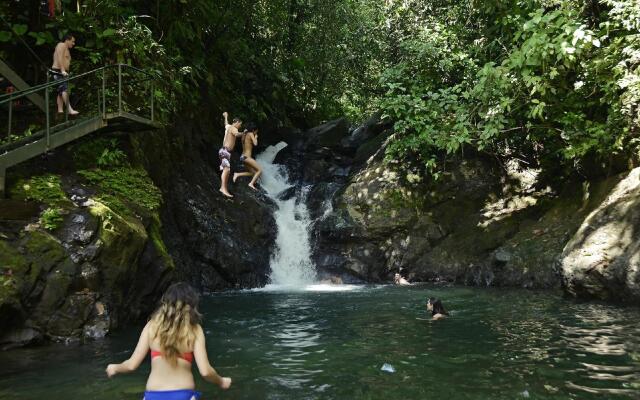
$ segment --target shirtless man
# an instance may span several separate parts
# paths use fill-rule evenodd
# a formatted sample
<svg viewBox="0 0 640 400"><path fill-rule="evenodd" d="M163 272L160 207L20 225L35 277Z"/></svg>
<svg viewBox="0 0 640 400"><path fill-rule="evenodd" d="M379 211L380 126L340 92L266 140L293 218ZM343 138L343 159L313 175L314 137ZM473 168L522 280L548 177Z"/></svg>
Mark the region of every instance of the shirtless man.
<svg viewBox="0 0 640 400"><path fill-rule="evenodd" d="M247 170L246 172L234 173L233 178L234 184L238 178L244 176L254 176L248 185L251 189L256 190L255 184L259 178L262 172L262 170L260 166L252 156L252 151L254 146L257 146L258 142L258 129L255 124L249 123L247 125L246 130L241 140L242 142L243 152L240 160L244 165Z"/></svg>
<svg viewBox="0 0 640 400"><path fill-rule="evenodd" d="M223 142L223 146L219 151L219 157L221 162L220 169L222 171L220 192L225 196L230 198L234 197L229 192L227 187L231 164L230 163L231 153L236 145L236 138L242 136L242 133L238 131L242 124L242 122L239 118L235 118L231 124L229 124L228 117L228 113L224 111L223 115L225 120L225 132Z"/></svg>
<svg viewBox="0 0 640 400"><path fill-rule="evenodd" d="M395 273L394 278L394 283L397 285L411 285L411 283L409 282L403 277L398 273Z"/></svg>
<svg viewBox="0 0 640 400"><path fill-rule="evenodd" d="M67 78L71 60L70 51L75 45L75 40L74 36L70 34L66 34L63 38L61 42L57 44L54 52L52 68L54 81ZM69 102L68 87L68 82L63 82L58 86L57 93L57 99L58 113L61 114L64 112L64 105L66 104L69 115L77 115L79 112L73 109Z"/></svg>

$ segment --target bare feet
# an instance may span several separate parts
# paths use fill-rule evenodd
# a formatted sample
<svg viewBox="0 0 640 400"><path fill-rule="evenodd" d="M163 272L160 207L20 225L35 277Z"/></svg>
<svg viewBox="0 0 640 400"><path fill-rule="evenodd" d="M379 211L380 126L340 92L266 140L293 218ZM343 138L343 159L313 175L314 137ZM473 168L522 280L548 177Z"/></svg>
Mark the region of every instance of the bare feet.
<svg viewBox="0 0 640 400"><path fill-rule="evenodd" d="M247 185L249 186L247 187L249 187L254 190L257 191L259 190L251 183Z"/></svg>
<svg viewBox="0 0 640 400"><path fill-rule="evenodd" d="M218 190L225 196L229 198L233 198L234 196L229 193L228 191L221 189Z"/></svg>
<svg viewBox="0 0 640 400"><path fill-rule="evenodd" d="M232 180L233 180L233 183L235 183L238 176L238 173L234 173Z"/></svg>
<svg viewBox="0 0 640 400"><path fill-rule="evenodd" d="M79 112L75 110L70 108L68 112L70 116L71 115L75 115L79 114Z"/></svg>

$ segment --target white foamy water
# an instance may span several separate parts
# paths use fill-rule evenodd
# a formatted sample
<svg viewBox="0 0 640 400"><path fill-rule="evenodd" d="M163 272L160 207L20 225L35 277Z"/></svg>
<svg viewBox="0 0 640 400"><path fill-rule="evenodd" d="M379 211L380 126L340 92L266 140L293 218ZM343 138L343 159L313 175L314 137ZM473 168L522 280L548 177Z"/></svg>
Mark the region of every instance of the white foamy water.
<svg viewBox="0 0 640 400"><path fill-rule="evenodd" d="M277 227L276 247L270 261L271 270L270 285L279 290L287 289L302 290L316 281L316 273L311 258L310 236L309 232L310 218L304 199L300 199L296 204L296 196L286 200L280 200L278 196L294 186L289 182L288 174L283 166L273 164L276 154L288 145L281 141L278 145L270 146L262 152L256 158L263 168L263 173L260 184L267 194L277 205L278 209L274 214Z"/></svg>
<svg viewBox="0 0 640 400"><path fill-rule="evenodd" d="M341 284L316 283L307 285L300 286L284 285L270 284L260 288L245 289L244 292L269 292L271 293L286 292L346 292L368 290L373 290L378 288L363 285ZM384 285L380 285L381 288Z"/></svg>

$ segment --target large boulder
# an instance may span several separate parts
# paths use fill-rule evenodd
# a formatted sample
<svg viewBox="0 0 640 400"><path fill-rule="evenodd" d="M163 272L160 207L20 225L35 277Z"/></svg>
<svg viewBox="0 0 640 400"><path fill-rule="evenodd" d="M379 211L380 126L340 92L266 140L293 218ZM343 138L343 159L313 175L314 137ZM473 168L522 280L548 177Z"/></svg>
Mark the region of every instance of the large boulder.
<svg viewBox="0 0 640 400"><path fill-rule="evenodd" d="M567 183L561 192L537 184L537 170L528 170L512 162L506 169L491 160L474 157L451 162L440 180L432 181L383 160L384 144L366 162L341 189L330 191L333 198L329 207L317 200L310 204L322 204L323 211L311 212L320 219L314 225L315 244L313 256L321 271L349 274L367 281L383 282L392 280L393 273L400 271L414 281L448 281L481 286L517 286L529 288L554 288L560 285L556 263L564 245L578 228L587 214L596 207L618 178L590 183ZM319 194L336 182L317 185Z"/></svg>
<svg viewBox="0 0 640 400"><path fill-rule="evenodd" d="M584 221L578 230L564 248L560 261L564 289L573 296L595 298L640 304L640 240L638 234L640 230L640 168L636 168L629 173L614 189L607 197Z"/></svg>
<svg viewBox="0 0 640 400"><path fill-rule="evenodd" d="M348 122L343 118L331 121L308 130L305 134L306 140L306 146L315 148L320 147L326 147L336 149L342 148L342 140L348 135L349 131Z"/></svg>
<svg viewBox="0 0 640 400"><path fill-rule="evenodd" d="M159 296L173 278L174 266L159 236L159 220L153 215L143 216L115 211L97 199L67 195L79 203L74 203L66 199L57 206L62 219L58 227L48 226L40 219L28 214L21 220L0 220L0 334L0 347L5 348L23 345L45 340L67 341L102 337L115 328L129 321L137 321L151 312ZM76 192L79 188L73 187L68 192Z"/></svg>

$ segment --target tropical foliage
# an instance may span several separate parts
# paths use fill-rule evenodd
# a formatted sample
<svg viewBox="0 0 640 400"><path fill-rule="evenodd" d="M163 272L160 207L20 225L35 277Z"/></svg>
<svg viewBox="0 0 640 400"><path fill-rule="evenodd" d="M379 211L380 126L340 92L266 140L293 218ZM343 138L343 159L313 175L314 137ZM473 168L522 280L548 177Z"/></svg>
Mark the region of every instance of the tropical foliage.
<svg viewBox="0 0 640 400"><path fill-rule="evenodd" d="M606 163L618 155L629 157L638 152L638 126L640 122L640 3L634 0L463 0L250 0L224 1L194 0L62 0L64 13L52 19L37 14L31 3L21 1L0 5L0 11L11 19L0 31L0 42L19 48L23 39L47 60L55 41L67 31L78 35L76 67L81 70L116 61L142 67L163 79L155 93L165 118L182 113L194 117L231 108L261 122L296 124L302 127L346 114L355 122L380 109L395 123L396 137L388 151L391 156L408 153L415 162L410 164L437 176L448 159L479 151L496 157L515 157L532 165L562 167L571 172L588 160ZM5 46L1 56L18 58Z"/></svg>

